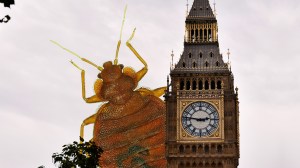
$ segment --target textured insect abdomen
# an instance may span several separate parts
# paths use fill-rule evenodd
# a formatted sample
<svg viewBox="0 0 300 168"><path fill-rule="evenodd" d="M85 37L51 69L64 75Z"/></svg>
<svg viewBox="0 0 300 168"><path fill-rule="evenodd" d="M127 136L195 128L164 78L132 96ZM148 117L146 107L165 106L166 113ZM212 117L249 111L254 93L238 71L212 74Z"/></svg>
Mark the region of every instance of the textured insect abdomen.
<svg viewBox="0 0 300 168"><path fill-rule="evenodd" d="M104 151L100 158L100 166L105 168L122 167L129 167L127 168L136 167L166 167L165 148L165 113L166 109L163 101L156 97L151 95L143 96L138 92L133 92L132 97L123 105L119 105L108 103L99 109L94 128L94 140L98 146L100 146Z"/></svg>

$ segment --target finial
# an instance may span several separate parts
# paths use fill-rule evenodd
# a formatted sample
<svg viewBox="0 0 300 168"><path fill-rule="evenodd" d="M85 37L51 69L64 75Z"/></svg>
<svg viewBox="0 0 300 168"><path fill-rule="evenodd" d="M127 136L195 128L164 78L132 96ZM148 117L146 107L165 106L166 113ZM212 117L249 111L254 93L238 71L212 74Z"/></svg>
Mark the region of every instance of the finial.
<svg viewBox="0 0 300 168"><path fill-rule="evenodd" d="M231 71L231 67L230 56L231 52L230 54L230 50L229 48L227 53L228 59L228 63L227 63L229 67L230 72Z"/></svg>
<svg viewBox="0 0 300 168"><path fill-rule="evenodd" d="M230 50L229 48L227 53L228 57L228 63L230 59L230 53L231 55Z"/></svg>
<svg viewBox="0 0 300 168"><path fill-rule="evenodd" d="M238 94L238 90L239 90L237 86L235 89L237 96Z"/></svg>
<svg viewBox="0 0 300 168"><path fill-rule="evenodd" d="M215 0L214 0L214 4L213 2L214 8L214 12L215 18L217 14L216 11L216 4Z"/></svg>
<svg viewBox="0 0 300 168"><path fill-rule="evenodd" d="M174 56L174 51L172 49L172 51L171 58L172 56L171 68L175 67L174 66L173 60Z"/></svg>
<svg viewBox="0 0 300 168"><path fill-rule="evenodd" d="M188 15L189 4L188 0L187 1L187 5L186 3L187 8L186 13L186 18Z"/></svg>

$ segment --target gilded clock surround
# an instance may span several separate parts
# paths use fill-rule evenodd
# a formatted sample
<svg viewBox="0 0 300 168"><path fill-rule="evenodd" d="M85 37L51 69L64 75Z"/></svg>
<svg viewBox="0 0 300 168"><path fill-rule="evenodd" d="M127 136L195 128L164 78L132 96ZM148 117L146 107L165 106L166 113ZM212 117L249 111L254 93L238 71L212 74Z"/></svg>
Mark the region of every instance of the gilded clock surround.
<svg viewBox="0 0 300 168"><path fill-rule="evenodd" d="M225 102L221 99L201 99L202 102L206 102L212 105L216 108L219 115L219 126L215 132L211 135L206 137L196 137L188 134L184 128L182 126L182 122L181 117L184 110L187 106L195 102L199 102L199 99L184 99L182 100L178 100L177 103L178 107L177 116L177 129L178 127L177 131L177 141L180 142L185 143L189 143L210 142L223 142L224 140L224 106L223 102Z"/></svg>

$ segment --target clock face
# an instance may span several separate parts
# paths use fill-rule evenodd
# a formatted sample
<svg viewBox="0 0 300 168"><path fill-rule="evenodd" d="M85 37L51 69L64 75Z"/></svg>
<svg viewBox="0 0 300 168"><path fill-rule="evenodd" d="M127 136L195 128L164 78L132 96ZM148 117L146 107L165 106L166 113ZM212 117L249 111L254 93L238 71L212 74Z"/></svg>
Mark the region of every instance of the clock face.
<svg viewBox="0 0 300 168"><path fill-rule="evenodd" d="M206 102L196 102L187 106L183 112L181 117L182 125L186 132L193 136L200 137L206 137L212 135L217 129L219 125L219 116L218 112L214 106Z"/></svg>

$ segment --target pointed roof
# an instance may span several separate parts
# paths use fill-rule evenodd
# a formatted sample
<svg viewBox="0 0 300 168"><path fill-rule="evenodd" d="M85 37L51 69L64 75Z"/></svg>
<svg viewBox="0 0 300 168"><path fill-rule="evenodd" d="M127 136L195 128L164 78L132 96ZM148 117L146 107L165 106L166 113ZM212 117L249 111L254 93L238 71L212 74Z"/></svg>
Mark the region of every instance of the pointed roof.
<svg viewBox="0 0 300 168"><path fill-rule="evenodd" d="M229 69L227 63L225 63L221 54L220 54L218 41L214 42L207 41L202 43L184 43L184 50L181 56L179 62L175 66L171 73L175 74L188 73L218 73L229 72ZM189 12L189 14L186 19L186 24L206 24L212 22L216 24L217 20L210 5L209 0L194 0L193 5Z"/></svg>
<svg viewBox="0 0 300 168"><path fill-rule="evenodd" d="M216 18L210 5L209 0L194 0L192 7L190 10L189 14L186 19L187 22L192 21L216 21Z"/></svg>
<svg viewBox="0 0 300 168"><path fill-rule="evenodd" d="M189 45L185 45L184 50L180 58L179 62L175 65L175 69L173 69L173 73L177 73L196 72L204 72L208 73L213 72L211 73L220 72L228 72L228 65L223 61L223 57L220 53L219 48L217 45L213 44L203 45L191 44Z"/></svg>

